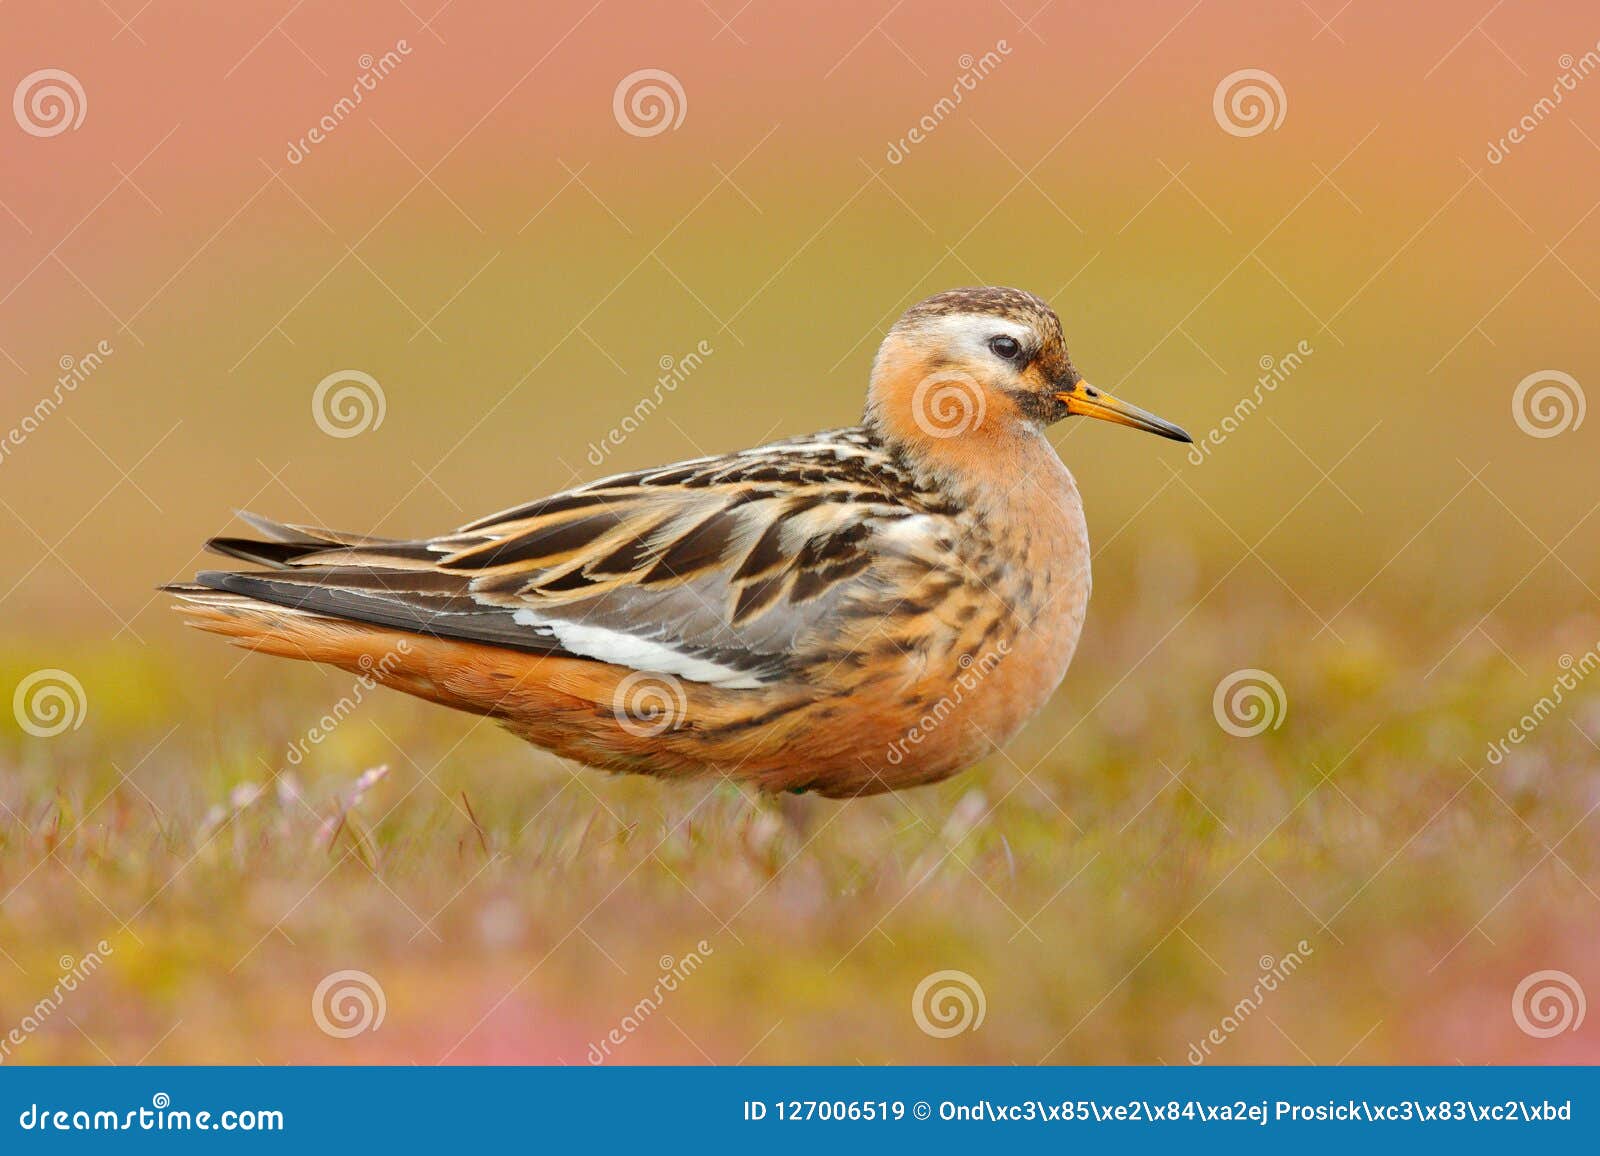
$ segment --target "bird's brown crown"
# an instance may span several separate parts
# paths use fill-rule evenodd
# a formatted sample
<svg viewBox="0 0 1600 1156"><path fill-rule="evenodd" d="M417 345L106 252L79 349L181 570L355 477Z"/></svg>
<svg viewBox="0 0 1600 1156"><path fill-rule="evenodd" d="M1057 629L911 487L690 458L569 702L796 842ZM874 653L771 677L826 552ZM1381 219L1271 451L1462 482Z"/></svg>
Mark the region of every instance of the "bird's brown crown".
<svg viewBox="0 0 1600 1156"><path fill-rule="evenodd" d="M919 319L954 314L986 314L1061 333L1059 319L1048 304L1033 294L1013 288L984 286L956 288L933 295L914 305L903 315L901 324L914 323Z"/></svg>

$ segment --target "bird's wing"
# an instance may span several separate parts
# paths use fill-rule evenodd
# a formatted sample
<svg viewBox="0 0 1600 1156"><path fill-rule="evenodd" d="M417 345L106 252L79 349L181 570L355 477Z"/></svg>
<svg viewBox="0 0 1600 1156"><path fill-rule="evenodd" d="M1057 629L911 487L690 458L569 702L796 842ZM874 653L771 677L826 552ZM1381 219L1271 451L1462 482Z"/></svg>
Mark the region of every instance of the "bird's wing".
<svg viewBox="0 0 1600 1156"><path fill-rule="evenodd" d="M826 656L830 641L860 619L893 606L897 591L890 569L909 561L914 527L930 514L890 458L860 431L847 430L605 479L478 520L447 536L411 541L363 538L254 520L270 540L217 539L214 549L272 567L260 573L202 573L199 584L312 613L527 651L582 657L731 688L755 687L799 676L808 659Z"/></svg>

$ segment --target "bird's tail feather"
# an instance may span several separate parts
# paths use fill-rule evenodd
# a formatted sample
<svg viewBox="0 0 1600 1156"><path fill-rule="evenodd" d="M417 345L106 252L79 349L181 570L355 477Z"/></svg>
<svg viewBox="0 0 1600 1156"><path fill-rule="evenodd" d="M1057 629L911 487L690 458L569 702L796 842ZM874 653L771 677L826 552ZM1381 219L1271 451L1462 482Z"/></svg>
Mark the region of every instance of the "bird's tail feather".
<svg viewBox="0 0 1600 1156"><path fill-rule="evenodd" d="M598 702L609 701L609 682L596 676L596 664L561 658L540 658L527 653L323 615L197 584L174 584L161 588L178 599L175 607L192 627L226 637L237 646L277 656L327 664L367 677L380 684L455 709L501 718L570 710L592 712Z"/></svg>

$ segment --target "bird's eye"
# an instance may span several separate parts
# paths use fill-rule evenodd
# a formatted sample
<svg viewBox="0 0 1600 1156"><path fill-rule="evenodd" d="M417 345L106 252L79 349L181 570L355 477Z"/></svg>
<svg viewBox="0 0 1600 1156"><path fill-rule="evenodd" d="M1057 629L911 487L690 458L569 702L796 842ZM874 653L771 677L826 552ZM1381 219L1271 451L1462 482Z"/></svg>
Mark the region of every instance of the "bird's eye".
<svg viewBox="0 0 1600 1156"><path fill-rule="evenodd" d="M1020 355L1022 347L1016 339L1007 335L999 335L991 339L988 344L993 353L1005 360L1014 360Z"/></svg>

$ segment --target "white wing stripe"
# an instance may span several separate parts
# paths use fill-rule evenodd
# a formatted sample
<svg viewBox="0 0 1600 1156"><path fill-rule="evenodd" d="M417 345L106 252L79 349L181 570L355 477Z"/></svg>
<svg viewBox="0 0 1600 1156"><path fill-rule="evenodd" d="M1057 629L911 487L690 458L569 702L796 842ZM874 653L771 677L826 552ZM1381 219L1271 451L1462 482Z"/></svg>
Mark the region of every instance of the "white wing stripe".
<svg viewBox="0 0 1600 1156"><path fill-rule="evenodd" d="M542 618L530 609L518 609L512 616L519 625L538 627L553 633L564 649L577 655L642 671L666 674L730 689L754 689L765 684L749 674L708 660L685 654L666 645L619 631L587 624Z"/></svg>

